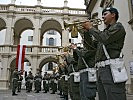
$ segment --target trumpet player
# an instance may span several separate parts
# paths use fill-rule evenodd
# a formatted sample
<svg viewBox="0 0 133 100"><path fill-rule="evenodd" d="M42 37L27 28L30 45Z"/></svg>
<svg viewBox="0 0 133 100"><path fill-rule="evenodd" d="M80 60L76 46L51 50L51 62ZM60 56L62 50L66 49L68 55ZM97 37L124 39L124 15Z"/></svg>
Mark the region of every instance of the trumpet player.
<svg viewBox="0 0 133 100"><path fill-rule="evenodd" d="M123 47L126 33L124 28L122 24L119 22L117 22L117 21L119 17L119 13L117 9L112 7L108 7L110 8L105 8L102 12L102 16L104 23L106 27L103 31L100 31L96 29L93 27L92 23L88 22L85 22L83 25L84 28L88 31L88 35L92 35L99 41L96 54L95 61L96 59L96 64L98 68L98 76L97 74L98 82L97 80L98 86L97 85L98 89L99 100L126 100L125 86L125 82L115 83L114 83L111 72L110 68L110 64L108 63L107 62L107 58L103 50L103 44L104 44L108 52L111 59L119 58L120 53ZM100 62L104 62L104 64L102 63ZM99 65L100 64L102 65Z"/></svg>

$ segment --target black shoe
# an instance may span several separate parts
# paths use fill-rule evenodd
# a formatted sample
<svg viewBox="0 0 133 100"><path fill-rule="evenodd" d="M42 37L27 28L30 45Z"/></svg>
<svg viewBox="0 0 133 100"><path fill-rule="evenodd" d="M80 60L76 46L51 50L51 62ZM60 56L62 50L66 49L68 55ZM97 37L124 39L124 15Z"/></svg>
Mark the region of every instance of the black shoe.
<svg viewBox="0 0 133 100"><path fill-rule="evenodd" d="M60 96L60 98L66 98L64 96Z"/></svg>
<svg viewBox="0 0 133 100"><path fill-rule="evenodd" d="M30 93L30 91L25 91L28 93Z"/></svg>
<svg viewBox="0 0 133 100"><path fill-rule="evenodd" d="M16 92L20 92L22 91L18 91Z"/></svg>
<svg viewBox="0 0 133 100"><path fill-rule="evenodd" d="M57 95L61 95L61 93L57 93Z"/></svg>
<svg viewBox="0 0 133 100"><path fill-rule="evenodd" d="M15 93L13 94L12 95L12 96L19 95Z"/></svg>
<svg viewBox="0 0 133 100"><path fill-rule="evenodd" d="M50 93L53 94L55 94L55 92Z"/></svg>
<svg viewBox="0 0 133 100"><path fill-rule="evenodd" d="M39 91L34 92L37 93L39 93Z"/></svg>

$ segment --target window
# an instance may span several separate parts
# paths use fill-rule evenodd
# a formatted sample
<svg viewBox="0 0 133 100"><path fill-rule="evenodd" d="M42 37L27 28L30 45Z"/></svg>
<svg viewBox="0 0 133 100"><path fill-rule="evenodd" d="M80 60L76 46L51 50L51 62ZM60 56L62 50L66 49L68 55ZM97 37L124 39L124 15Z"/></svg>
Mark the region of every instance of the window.
<svg viewBox="0 0 133 100"><path fill-rule="evenodd" d="M54 63L50 62L48 64L48 70L52 70L53 68L53 64Z"/></svg>
<svg viewBox="0 0 133 100"><path fill-rule="evenodd" d="M101 0L100 7L107 8L108 7L112 7L114 4L114 0Z"/></svg>
<svg viewBox="0 0 133 100"><path fill-rule="evenodd" d="M28 41L33 41L33 36L28 36Z"/></svg>
<svg viewBox="0 0 133 100"><path fill-rule="evenodd" d="M49 44L49 40L50 39L46 38L46 43L47 47Z"/></svg>
<svg viewBox="0 0 133 100"><path fill-rule="evenodd" d="M84 0L86 6L89 4L90 0Z"/></svg>
<svg viewBox="0 0 133 100"><path fill-rule="evenodd" d="M133 61L131 61L130 63L129 61L130 71L130 75L133 75Z"/></svg>
<svg viewBox="0 0 133 100"><path fill-rule="evenodd" d="M128 23L131 25L131 29L133 30L133 0L130 0L129 4L130 6L129 5L130 13L130 19Z"/></svg>
<svg viewBox="0 0 133 100"><path fill-rule="evenodd" d="M51 30L47 32L49 33L48 34L52 35L56 35L56 31L55 30Z"/></svg>
<svg viewBox="0 0 133 100"><path fill-rule="evenodd" d="M133 0L131 0L131 1L132 13L133 11Z"/></svg>
<svg viewBox="0 0 133 100"><path fill-rule="evenodd" d="M54 46L54 39L53 38L49 38L49 46Z"/></svg>

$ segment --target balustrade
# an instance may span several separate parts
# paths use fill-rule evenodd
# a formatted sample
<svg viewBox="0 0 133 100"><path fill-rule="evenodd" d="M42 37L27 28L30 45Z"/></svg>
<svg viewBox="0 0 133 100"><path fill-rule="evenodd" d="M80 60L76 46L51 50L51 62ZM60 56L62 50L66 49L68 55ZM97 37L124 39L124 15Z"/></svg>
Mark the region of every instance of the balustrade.
<svg viewBox="0 0 133 100"><path fill-rule="evenodd" d="M40 6L41 10L40 9L41 13L58 14L62 14L67 12L62 12L65 10L63 9L68 9L68 13L71 14L83 15L87 15L85 11L85 9L71 8L66 8L60 7L62 8L56 7L41 7ZM15 6L14 7L14 11L17 12L33 12L33 13L37 11L37 10L36 6L27 6L21 5L17 5ZM10 5L1 5L0 3L0 11L6 11L11 10L9 9Z"/></svg>
<svg viewBox="0 0 133 100"><path fill-rule="evenodd" d="M0 5L0 11L5 11L9 10L9 6L7 5Z"/></svg>
<svg viewBox="0 0 133 100"><path fill-rule="evenodd" d="M63 52L59 49L61 48L57 46L38 46L39 53L43 54L44 52L44 54L49 53L56 53ZM10 53L14 53L15 52L16 54L17 50L17 45L8 46L10 47ZM33 51L34 46L26 46L26 48L25 52L28 53L32 53ZM4 45L0 45L0 53L4 53L5 52L5 48L8 47Z"/></svg>
<svg viewBox="0 0 133 100"><path fill-rule="evenodd" d="M55 53L60 52L59 49L59 47L55 46L41 46L39 51L41 52L39 53Z"/></svg>
<svg viewBox="0 0 133 100"><path fill-rule="evenodd" d="M32 7L22 6L17 6L15 10L15 11L24 12L35 12L36 11L35 7L30 6Z"/></svg>
<svg viewBox="0 0 133 100"><path fill-rule="evenodd" d="M0 53L4 52L5 48L5 46L4 45L0 45Z"/></svg>

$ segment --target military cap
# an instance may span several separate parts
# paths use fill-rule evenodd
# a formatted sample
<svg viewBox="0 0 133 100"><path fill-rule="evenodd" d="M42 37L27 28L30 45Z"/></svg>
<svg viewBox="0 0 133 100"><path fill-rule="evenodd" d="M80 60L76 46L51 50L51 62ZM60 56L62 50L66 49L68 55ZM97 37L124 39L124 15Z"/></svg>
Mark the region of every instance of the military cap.
<svg viewBox="0 0 133 100"><path fill-rule="evenodd" d="M102 14L107 11L111 11L109 12L114 13L118 15L119 14L117 9L112 7L108 7L104 9L103 8Z"/></svg>

